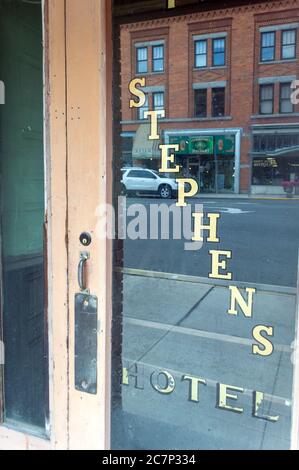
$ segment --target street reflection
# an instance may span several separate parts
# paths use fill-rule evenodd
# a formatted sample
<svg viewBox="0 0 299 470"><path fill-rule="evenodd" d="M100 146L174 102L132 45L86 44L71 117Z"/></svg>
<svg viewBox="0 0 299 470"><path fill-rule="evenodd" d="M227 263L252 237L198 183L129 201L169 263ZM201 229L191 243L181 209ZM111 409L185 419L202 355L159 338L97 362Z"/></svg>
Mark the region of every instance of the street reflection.
<svg viewBox="0 0 299 470"><path fill-rule="evenodd" d="M294 11L286 20L274 15L269 24L262 16L273 14L265 3L259 10L240 8L213 12L213 17L195 7L193 14L139 20L119 25L121 116L117 162L122 172L118 180L120 192L125 199L126 224L131 227L122 238L122 259L114 268L122 276L122 330L117 332L122 339L121 357L115 354L118 364L112 420L112 440L114 448L159 449L290 449L293 407L294 351L296 342L299 229L299 167L298 126L295 115L299 108L292 96L296 75L297 54L293 48ZM197 249L186 250L186 240L175 236L154 238L142 236L141 218L137 217L137 207L145 216L147 229L152 224L151 209L155 204L170 209L173 204L190 208L194 221L189 242L199 242ZM287 71L282 69L279 55L295 54ZM263 63L276 60L277 69L265 70ZM280 36L281 52L277 48L275 38ZM165 223L161 209L159 228Z"/></svg>
<svg viewBox="0 0 299 470"><path fill-rule="evenodd" d="M254 317L248 321L244 316L232 317L227 312L230 301L228 288L195 280L177 279L173 276L166 278L158 274L134 275L128 270L124 280L124 343L123 362L126 369L123 390L123 409L125 413L131 444L138 447L192 449L261 449L290 448L290 438L293 366L291 362L295 328L295 293L291 289L281 292L260 287L255 300ZM251 335L252 329L259 324L275 325L275 346L273 354L266 359L251 353L253 341ZM219 408L219 384L231 386L228 392L236 397L226 401L232 410ZM263 392L264 396L256 417L252 416L256 391ZM190 399L191 382L181 380L185 376L203 380L204 384L193 384L195 390L193 400ZM161 376L152 383L152 375L163 372ZM164 375L164 371L171 375L171 379ZM171 383L168 393L163 392ZM270 419L279 416L276 422ZM162 392L156 390L157 383ZM176 384L171 384L172 377Z"/></svg>

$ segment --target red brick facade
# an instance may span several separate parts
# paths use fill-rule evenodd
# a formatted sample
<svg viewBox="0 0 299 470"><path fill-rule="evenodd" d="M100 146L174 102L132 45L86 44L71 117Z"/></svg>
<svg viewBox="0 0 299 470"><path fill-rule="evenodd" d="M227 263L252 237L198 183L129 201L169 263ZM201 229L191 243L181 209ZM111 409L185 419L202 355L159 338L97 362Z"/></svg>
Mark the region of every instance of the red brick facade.
<svg viewBox="0 0 299 470"><path fill-rule="evenodd" d="M136 43L146 43L152 41L163 40L165 47L164 72L140 74L146 78L146 87L165 87L165 98L166 119L161 121L161 129L219 129L238 128L242 129L240 164L240 192L249 192L251 186L252 126L257 125L299 123L299 106L295 105L293 114L279 114L280 77L298 77L299 37L297 22L299 25L299 0L286 0L253 5L201 12L185 15L127 24L121 26L121 54L122 128L124 132L135 132L138 126L136 109L129 109L130 95L128 85L131 79L136 77ZM206 118L194 118L194 93L193 84L210 83L225 82L225 118L212 118L210 113L211 95L211 88L207 88L208 113ZM281 60L281 26L295 24L297 39L296 56L295 60ZM268 79L273 78L274 88L274 108L272 116L259 115L259 87L262 79ZM268 63L260 63L261 36L261 28L276 27L275 60ZM212 39L216 33L226 34L226 66L212 67ZM207 67L200 69L194 69L194 39L196 35L207 37ZM151 64L151 49L149 48L149 64Z"/></svg>

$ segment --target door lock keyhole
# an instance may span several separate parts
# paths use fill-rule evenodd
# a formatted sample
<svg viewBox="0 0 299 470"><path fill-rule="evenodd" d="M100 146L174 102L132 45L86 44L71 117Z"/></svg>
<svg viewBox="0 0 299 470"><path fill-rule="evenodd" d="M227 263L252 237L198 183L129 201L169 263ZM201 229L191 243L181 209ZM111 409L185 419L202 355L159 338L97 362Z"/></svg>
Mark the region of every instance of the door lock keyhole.
<svg viewBox="0 0 299 470"><path fill-rule="evenodd" d="M90 234L86 232L83 232L80 236L80 241L82 245L86 247L90 245L92 240L92 238Z"/></svg>

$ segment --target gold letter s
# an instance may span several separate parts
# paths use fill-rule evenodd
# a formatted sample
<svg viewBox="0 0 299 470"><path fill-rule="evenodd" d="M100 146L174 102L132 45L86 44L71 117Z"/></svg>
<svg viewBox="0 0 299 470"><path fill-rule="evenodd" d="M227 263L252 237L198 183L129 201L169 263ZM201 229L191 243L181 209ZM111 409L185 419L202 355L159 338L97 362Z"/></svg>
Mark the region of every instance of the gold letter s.
<svg viewBox="0 0 299 470"><path fill-rule="evenodd" d="M136 78L131 81L129 85L129 89L130 93L140 99L137 102L132 99L130 101L130 108L138 108L142 107L145 103L146 99L146 95L145 94L141 89L137 88L137 84L144 88L146 81L145 83L145 78Z"/></svg>

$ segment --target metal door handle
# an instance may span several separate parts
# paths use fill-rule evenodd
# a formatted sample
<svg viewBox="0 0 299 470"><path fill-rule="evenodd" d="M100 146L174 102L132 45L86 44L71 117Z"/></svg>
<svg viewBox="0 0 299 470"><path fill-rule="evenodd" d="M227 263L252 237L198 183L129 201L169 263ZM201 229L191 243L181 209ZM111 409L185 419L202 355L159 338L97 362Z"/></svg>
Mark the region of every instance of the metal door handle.
<svg viewBox="0 0 299 470"><path fill-rule="evenodd" d="M84 268L86 261L90 258L90 254L87 252L81 252L80 255L80 260L78 266L78 283L81 291L86 293L90 291L85 287L85 283Z"/></svg>

